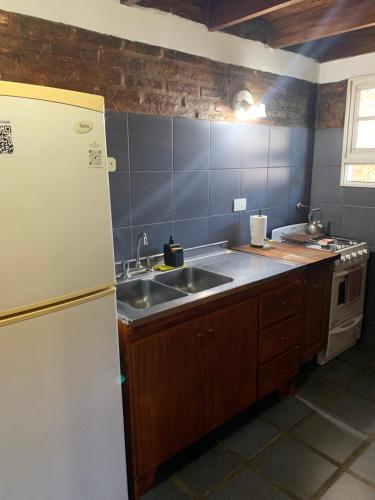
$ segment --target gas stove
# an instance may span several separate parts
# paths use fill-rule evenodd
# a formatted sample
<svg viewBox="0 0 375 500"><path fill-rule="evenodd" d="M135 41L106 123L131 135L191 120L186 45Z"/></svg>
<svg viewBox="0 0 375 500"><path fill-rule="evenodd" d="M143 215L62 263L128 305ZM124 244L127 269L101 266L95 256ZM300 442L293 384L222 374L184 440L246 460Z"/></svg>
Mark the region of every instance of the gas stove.
<svg viewBox="0 0 375 500"><path fill-rule="evenodd" d="M369 256L369 249L368 244L359 240L347 239L339 237L330 236L326 236L310 242L305 245L308 248L320 250L332 251L340 255L340 260L336 260L336 267L348 267L361 262L367 261Z"/></svg>
<svg viewBox="0 0 375 500"><path fill-rule="evenodd" d="M369 257L369 249L368 244L359 240L349 239L333 236L325 236L322 237L306 241L301 240L298 244L302 244L307 248L325 251L332 251L340 255L340 259L336 260L335 267L338 268L347 268L367 261ZM285 235L297 235L302 236L305 232L305 223L278 228L272 231L272 240L277 241L282 241Z"/></svg>

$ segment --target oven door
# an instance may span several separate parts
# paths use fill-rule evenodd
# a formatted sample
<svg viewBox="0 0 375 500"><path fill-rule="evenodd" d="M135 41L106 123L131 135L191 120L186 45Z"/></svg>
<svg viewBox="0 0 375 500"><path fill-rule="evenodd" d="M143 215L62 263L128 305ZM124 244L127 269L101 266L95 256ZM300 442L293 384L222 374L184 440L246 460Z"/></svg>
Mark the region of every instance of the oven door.
<svg viewBox="0 0 375 500"><path fill-rule="evenodd" d="M331 300L330 321L330 328L334 327L347 320L359 315L363 312L365 289L367 263L360 264L362 271L362 279L361 294L358 300L352 303L346 303L346 293L348 270L335 272L333 275L332 292Z"/></svg>

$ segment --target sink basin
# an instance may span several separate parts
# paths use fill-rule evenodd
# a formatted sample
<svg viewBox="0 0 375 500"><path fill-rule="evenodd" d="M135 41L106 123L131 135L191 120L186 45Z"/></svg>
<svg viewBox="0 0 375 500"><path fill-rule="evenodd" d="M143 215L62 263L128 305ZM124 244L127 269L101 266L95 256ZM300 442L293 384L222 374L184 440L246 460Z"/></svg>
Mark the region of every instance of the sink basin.
<svg viewBox="0 0 375 500"><path fill-rule="evenodd" d="M155 281L165 284L169 286L190 294L192 293L196 293L222 285L233 281L233 279L225 276L207 271L199 268L191 267L187 267L156 276Z"/></svg>
<svg viewBox="0 0 375 500"><path fill-rule="evenodd" d="M187 294L151 280L135 280L120 284L117 288L117 301L121 303L121 305L131 307L131 308L142 309L154 306L159 304L186 296Z"/></svg>

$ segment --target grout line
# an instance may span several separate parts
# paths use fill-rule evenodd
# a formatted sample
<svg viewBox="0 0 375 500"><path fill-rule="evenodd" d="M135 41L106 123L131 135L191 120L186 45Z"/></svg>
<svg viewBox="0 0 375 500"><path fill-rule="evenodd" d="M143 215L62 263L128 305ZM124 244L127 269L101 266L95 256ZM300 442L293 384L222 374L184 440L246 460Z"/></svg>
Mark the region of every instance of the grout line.
<svg viewBox="0 0 375 500"><path fill-rule="evenodd" d="M131 189L131 170L130 149L130 145L129 122L129 113L126 113L126 125L127 147L128 164L129 172L128 170L129 192L129 200L130 222L130 240L131 250L130 254L132 259L133 259L133 215Z"/></svg>

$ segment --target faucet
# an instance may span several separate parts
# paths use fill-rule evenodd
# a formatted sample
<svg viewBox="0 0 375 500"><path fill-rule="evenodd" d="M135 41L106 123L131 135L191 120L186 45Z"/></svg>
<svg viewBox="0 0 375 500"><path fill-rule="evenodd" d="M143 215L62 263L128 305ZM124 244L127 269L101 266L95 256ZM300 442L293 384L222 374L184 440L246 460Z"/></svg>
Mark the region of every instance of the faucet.
<svg viewBox="0 0 375 500"><path fill-rule="evenodd" d="M148 241L147 234L144 232L140 232L137 238L136 257L136 262L135 266L137 270L142 268L140 261L140 256L141 246L146 246L148 245Z"/></svg>

